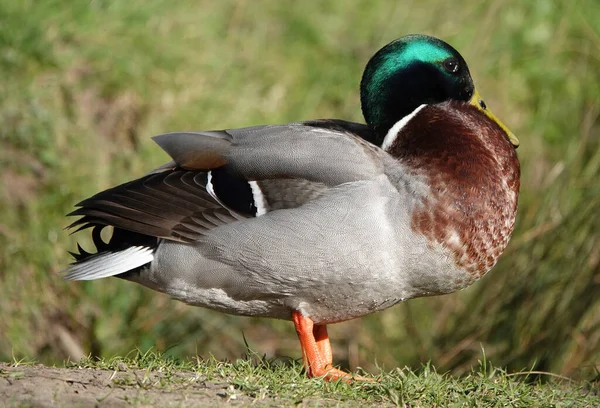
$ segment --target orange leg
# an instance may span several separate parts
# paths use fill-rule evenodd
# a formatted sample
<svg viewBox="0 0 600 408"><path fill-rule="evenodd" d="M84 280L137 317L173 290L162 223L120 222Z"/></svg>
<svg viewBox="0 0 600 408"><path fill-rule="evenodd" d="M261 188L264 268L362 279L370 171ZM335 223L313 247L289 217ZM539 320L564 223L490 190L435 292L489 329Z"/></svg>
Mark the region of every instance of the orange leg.
<svg viewBox="0 0 600 408"><path fill-rule="evenodd" d="M333 362L332 351L329 339L326 325L314 325L313 332L314 337L316 342L317 348L322 359L326 366L332 366Z"/></svg>
<svg viewBox="0 0 600 408"><path fill-rule="evenodd" d="M349 382L353 379L362 380L370 380L362 377L355 377L332 366L332 353L326 326L324 325L315 325L309 317L305 317L298 311L293 311L292 317L301 345L303 356L303 363L308 377L322 377L327 381L334 381L341 380Z"/></svg>

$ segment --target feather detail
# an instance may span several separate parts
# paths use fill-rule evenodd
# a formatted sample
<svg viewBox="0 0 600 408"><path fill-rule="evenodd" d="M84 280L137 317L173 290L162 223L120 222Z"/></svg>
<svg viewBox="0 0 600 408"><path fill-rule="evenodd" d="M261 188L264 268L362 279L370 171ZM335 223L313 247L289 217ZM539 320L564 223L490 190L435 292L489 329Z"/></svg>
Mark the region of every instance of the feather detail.
<svg viewBox="0 0 600 408"><path fill-rule="evenodd" d="M231 144L231 136L224 131L207 131L202 133L188 132L177 132L164 134L153 137L153 139L164 151L168 153L179 166L185 169L192 170L207 170L220 167L226 164L227 160L225 156Z"/></svg>
<svg viewBox="0 0 600 408"><path fill-rule="evenodd" d="M151 262L154 258L154 249L149 247L139 246L132 246L123 250L114 252L103 252L93 255L86 253L88 257L83 261L76 262L64 271L64 280L93 280L118 275L143 266ZM79 247L82 254L86 252Z"/></svg>
<svg viewBox="0 0 600 408"><path fill-rule="evenodd" d="M68 215L83 216L68 227L82 229L95 225L108 225L145 235L186 242L190 242L197 239L207 230L226 223L235 221L244 217L225 207L215 200L206 189L207 177L206 173L199 173L180 169L150 174L142 178L104 191L78 204L79 208Z"/></svg>
<svg viewBox="0 0 600 408"><path fill-rule="evenodd" d="M416 175L425 176L431 192L415 210L412 217L412 229L449 250L454 256L456 264L478 278L490 270L506 247L514 226L517 207L520 169L516 151L504 132L496 123L467 103L451 101L440 104L424 106L404 127L388 148L389 152L410 168Z"/></svg>

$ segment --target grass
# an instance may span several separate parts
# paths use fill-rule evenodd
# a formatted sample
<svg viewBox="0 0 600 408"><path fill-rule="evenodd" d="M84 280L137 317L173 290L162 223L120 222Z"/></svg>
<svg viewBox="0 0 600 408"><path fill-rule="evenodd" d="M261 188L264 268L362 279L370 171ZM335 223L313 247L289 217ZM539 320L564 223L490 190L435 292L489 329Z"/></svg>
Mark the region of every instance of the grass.
<svg viewBox="0 0 600 408"><path fill-rule="evenodd" d="M244 405L273 406L289 406L301 404L305 406L416 406L439 407L463 406L484 407L523 406L532 407L592 407L598 400L598 384L574 382L566 377L554 376L544 383L537 380L526 381L530 373L525 372L509 374L483 360L467 374L459 378L437 372L429 363L415 370L406 367L376 374L373 382L338 383L326 383L319 379L307 379L301 371L301 364L294 360L278 361L264 359L251 352L244 358L231 362L221 361L214 358L187 360L176 360L151 351L143 352L136 351L127 356L104 359L85 359L76 363L68 363L64 366L71 369L96 369L112 371L111 379L103 385L107 390L116 387L138 391L129 402L133 406L145 399L149 406L155 406L146 393L159 390L177 393L198 393L203 389L214 387L219 389L217 394L223 401L232 402L245 396ZM13 366L20 366L23 362L15 362ZM72 371L67 378L75 378Z"/></svg>
<svg viewBox="0 0 600 408"><path fill-rule="evenodd" d="M105 358L134 348L162 350L170 357L182 359L197 354L233 360L245 349L242 332L253 347L269 358L299 355L293 327L287 322L232 317L179 304L161 295L120 280L67 284L58 277L78 239L89 249L90 241L83 236L69 237L62 229L68 222L64 217L78 201L98 191L140 175L167 160L148 137L168 131L236 127L326 117L362 121L357 90L362 69L373 52L392 39L413 31L442 37L462 52L487 103L521 140L522 185L517 228L512 241L497 267L483 281L460 293L437 298L413 300L385 312L329 328L337 361L345 367L375 370L378 364L388 369L400 366L419 367L425 360L462 378L430 374L468 388L463 378L475 379L482 345L491 361L511 373L528 368L584 379L596 377L600 358L600 195L600 5L596 0L522 2L501 0L488 4L466 0L461 6L432 0L422 3L375 1L308 1L285 5L279 2L144 1L76 2L0 1L0 109L0 215L0 361L23 355L48 364L90 354ZM513 384L501 369L495 375Z"/></svg>

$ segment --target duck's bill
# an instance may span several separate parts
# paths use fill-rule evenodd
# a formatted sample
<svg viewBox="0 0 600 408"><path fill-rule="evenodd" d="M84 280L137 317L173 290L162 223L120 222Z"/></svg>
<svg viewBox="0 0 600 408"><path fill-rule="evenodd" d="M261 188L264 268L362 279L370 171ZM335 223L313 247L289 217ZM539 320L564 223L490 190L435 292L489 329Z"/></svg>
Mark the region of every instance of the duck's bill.
<svg viewBox="0 0 600 408"><path fill-rule="evenodd" d="M520 142L512 132L501 122L483 102L483 100L476 89L469 103L474 106L481 111L486 115L492 120L497 123L502 130L506 133L510 141L515 148L519 146Z"/></svg>

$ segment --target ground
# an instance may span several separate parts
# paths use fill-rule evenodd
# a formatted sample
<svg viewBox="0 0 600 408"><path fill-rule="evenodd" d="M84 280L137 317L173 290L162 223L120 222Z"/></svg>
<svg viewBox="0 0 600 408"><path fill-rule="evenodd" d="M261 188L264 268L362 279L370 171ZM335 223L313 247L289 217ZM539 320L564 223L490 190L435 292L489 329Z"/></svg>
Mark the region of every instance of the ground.
<svg viewBox="0 0 600 408"><path fill-rule="evenodd" d="M275 387L264 384L257 387L253 385L247 371L231 371L232 365L227 363L220 364L214 360L208 363L202 362L195 370L165 365L144 368L131 368L127 363L119 362L110 369L94 367L86 364L63 367L49 367L37 364L14 364L0 363L0 407L61 407L65 406L126 407L174 407L241 406L275 407L284 406L337 406L355 406L354 399L346 395L331 396L327 392L315 393L315 387L297 393L282 393ZM391 401L366 399L362 403L384 407L397 405ZM284 378L279 385L294 389L303 385ZM279 370L268 371L277 380ZM299 382L312 381L298 375ZM320 380L312 380L314 385L321 387ZM215 369L219 372L215 378Z"/></svg>
<svg viewBox="0 0 600 408"><path fill-rule="evenodd" d="M110 360L85 359L77 363L67 363L62 367L51 367L25 362L0 363L0 406L19 407L89 406L104 407L170 407L237 406L274 407L278 406L331 407L371 406L380 407L449 407L600 407L598 380L578 382L552 373L534 372L507 373L484 361L468 375L458 377L447 374L439 374L431 365L425 365L416 371L406 368L379 373L373 382L327 383L319 379L307 379L302 372L299 360L269 361L254 355L232 362L224 362L211 358L206 360L198 359L186 361L170 360L159 354L148 352L125 358L117 357Z"/></svg>
<svg viewBox="0 0 600 408"><path fill-rule="evenodd" d="M87 406L110 407L149 406L164 407L187 406L250 405L257 399L237 392L234 387L225 381L217 382L205 381L202 375L191 371L181 371L177 373L176 385L165 388L156 386L167 377L165 372L149 372L140 369L132 370L122 367L123 371L109 370L94 368L53 368L40 365L20 366L15 367L0 362L0 401L11 406L44 407L57 406ZM268 406L272 404L266 403L261 405ZM273 401L273 407L278 405Z"/></svg>

